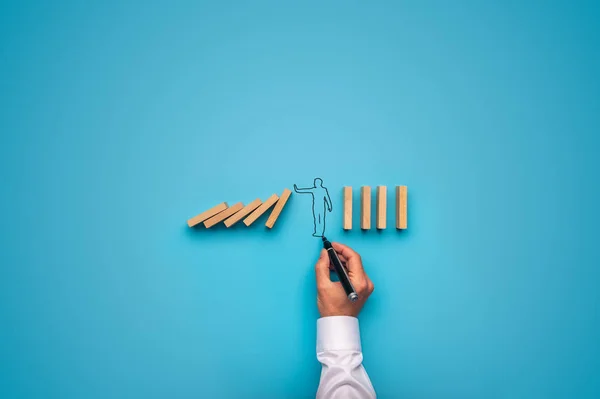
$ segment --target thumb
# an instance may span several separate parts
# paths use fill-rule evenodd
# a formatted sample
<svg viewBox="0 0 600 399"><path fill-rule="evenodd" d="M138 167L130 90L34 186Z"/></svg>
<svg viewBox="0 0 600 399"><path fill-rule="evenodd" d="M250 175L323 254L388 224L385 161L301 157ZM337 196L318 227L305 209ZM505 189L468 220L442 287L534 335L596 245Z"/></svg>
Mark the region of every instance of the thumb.
<svg viewBox="0 0 600 399"><path fill-rule="evenodd" d="M315 268L317 287L323 286L331 283L330 277L330 273L329 264L330 264L329 257L325 249L321 249L320 256L316 263Z"/></svg>

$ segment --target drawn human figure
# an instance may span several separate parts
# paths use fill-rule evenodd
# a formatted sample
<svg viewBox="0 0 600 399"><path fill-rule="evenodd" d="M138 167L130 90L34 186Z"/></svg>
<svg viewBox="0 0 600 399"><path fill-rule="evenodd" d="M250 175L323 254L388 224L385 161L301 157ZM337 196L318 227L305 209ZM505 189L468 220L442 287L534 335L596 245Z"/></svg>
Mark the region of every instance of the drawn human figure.
<svg viewBox="0 0 600 399"><path fill-rule="evenodd" d="M323 237L325 232L325 220L327 211L332 212L332 203L327 188L323 186L323 181L319 178L315 178L313 187L303 188L298 188L296 184L294 184L294 189L296 193L303 194L312 194L312 209L314 221L314 229L313 236L318 237Z"/></svg>

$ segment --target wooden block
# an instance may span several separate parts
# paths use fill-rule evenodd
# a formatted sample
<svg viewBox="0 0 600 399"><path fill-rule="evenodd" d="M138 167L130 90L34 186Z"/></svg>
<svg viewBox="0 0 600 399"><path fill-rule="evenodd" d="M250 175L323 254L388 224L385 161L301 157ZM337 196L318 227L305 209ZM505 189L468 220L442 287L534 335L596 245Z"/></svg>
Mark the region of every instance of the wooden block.
<svg viewBox="0 0 600 399"><path fill-rule="evenodd" d="M370 186L362 186L361 189L361 229L367 230L371 228L371 190Z"/></svg>
<svg viewBox="0 0 600 399"><path fill-rule="evenodd" d="M239 202L212 217L204 222L205 228L209 228L226 219L240 210L244 207L243 202Z"/></svg>
<svg viewBox="0 0 600 399"><path fill-rule="evenodd" d="M352 230L352 187L346 185L343 190L344 200L344 205L343 228L345 230Z"/></svg>
<svg viewBox="0 0 600 399"><path fill-rule="evenodd" d="M255 221L273 205L277 202L279 198L276 193L272 195L256 209L243 221L246 226L249 226Z"/></svg>
<svg viewBox="0 0 600 399"><path fill-rule="evenodd" d="M259 206L261 205L262 201L258 198L257 198L242 209L238 212L228 218L224 222L225 226L228 228L235 224L251 212L255 210Z"/></svg>
<svg viewBox="0 0 600 399"><path fill-rule="evenodd" d="M274 225L285 205L291 195L291 190L286 188L281 195L269 217L265 225L269 228L272 228Z"/></svg>
<svg viewBox="0 0 600 399"><path fill-rule="evenodd" d="M206 220L224 210L227 209L228 205L226 202L224 202L188 220L187 223L190 228Z"/></svg>
<svg viewBox="0 0 600 399"><path fill-rule="evenodd" d="M396 186L396 229L407 229L407 186Z"/></svg>
<svg viewBox="0 0 600 399"><path fill-rule="evenodd" d="M387 196L387 186L377 186L376 197L377 204L376 205L376 225L377 229L386 229L386 218Z"/></svg>

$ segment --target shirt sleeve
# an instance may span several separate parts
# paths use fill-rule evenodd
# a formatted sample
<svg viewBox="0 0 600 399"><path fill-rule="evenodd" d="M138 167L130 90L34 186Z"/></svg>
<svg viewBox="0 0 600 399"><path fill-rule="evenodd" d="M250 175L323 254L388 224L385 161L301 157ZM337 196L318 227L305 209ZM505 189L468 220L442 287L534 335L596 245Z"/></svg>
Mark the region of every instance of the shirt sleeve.
<svg viewBox="0 0 600 399"><path fill-rule="evenodd" d="M346 316L332 316L323 318L317 319L317 358L322 365L321 377L316 397L320 399L365 399L376 398L376 394L362 363L363 358L362 354L358 318Z"/></svg>

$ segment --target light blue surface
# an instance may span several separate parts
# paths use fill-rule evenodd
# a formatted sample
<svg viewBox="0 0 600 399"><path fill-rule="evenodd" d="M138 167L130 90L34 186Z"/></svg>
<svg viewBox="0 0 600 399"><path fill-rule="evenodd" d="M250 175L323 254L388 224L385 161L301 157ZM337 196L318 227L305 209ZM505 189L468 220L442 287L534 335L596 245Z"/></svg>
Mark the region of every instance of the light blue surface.
<svg viewBox="0 0 600 399"><path fill-rule="evenodd" d="M364 2L191 2L53 2L3 1L0 10L0 168L2 220L0 262L0 398L308 398L315 394L320 368L314 355L316 310L313 268L320 245L312 234L309 198L293 195L275 229L266 231L263 218L255 227L192 231L185 226L186 219L221 201L251 201L322 176L335 205L328 221L328 236L358 250L377 289L360 317L366 366L380 398L600 398L600 258L598 250L600 145L600 11L594 2ZM409 185L409 231L341 231L342 187L377 185Z"/></svg>

